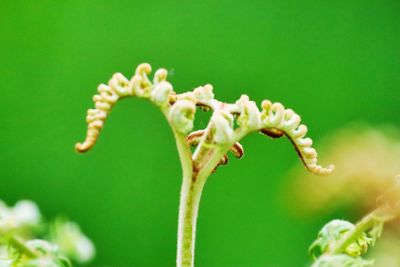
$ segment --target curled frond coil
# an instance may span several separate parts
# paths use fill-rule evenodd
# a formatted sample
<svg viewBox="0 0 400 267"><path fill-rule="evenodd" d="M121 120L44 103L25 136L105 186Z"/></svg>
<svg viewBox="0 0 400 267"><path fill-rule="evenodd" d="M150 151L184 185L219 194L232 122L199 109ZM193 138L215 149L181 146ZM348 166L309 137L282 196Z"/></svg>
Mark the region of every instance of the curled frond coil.
<svg viewBox="0 0 400 267"><path fill-rule="evenodd" d="M213 87L209 84L196 88L192 91L181 94L174 93L172 85L167 80L167 72L164 68L157 70L152 81L147 77L151 71L150 65L145 63L138 66L134 75L130 81L119 73L115 74L107 85L103 84L98 87L98 94L94 96L95 109L89 109L87 115L88 130L85 141L76 145L77 151L84 152L93 147L108 115L117 101L125 97L132 96L147 98L160 107L176 133L184 135L192 132L196 106L206 110L212 110L213 113L208 128L208 145L220 145L228 148L233 147L237 149L237 155L241 155L242 148L236 143L250 132L258 131L273 138L287 136L294 146L303 163L310 172L321 175L330 174L333 170L333 165L324 168L317 164L317 155L310 138L305 138L307 127L300 123L300 116L290 109L285 109L281 103L273 103L268 100L263 101L261 111L258 108L255 102L250 100L248 96L242 95L239 100L232 104L220 102L214 98Z"/></svg>
<svg viewBox="0 0 400 267"><path fill-rule="evenodd" d="M347 221L343 220L332 220L324 226L318 234L318 237L309 248L309 252L314 259L316 259L322 255L322 254L329 253L331 248L335 246L347 233L355 229L355 225ZM354 241L345 248L344 253L348 255L353 257L357 257L361 255L366 253L369 246L373 244L378 237L366 232L362 232ZM378 227L373 227L370 229L378 230Z"/></svg>
<svg viewBox="0 0 400 267"><path fill-rule="evenodd" d="M276 138L285 135L288 137L294 146L300 158L308 170L313 173L321 175L325 175L330 173L334 170L334 165L329 165L326 169L317 164L317 152L312 146L312 139L304 137L308 130L304 124L300 124L301 120L300 116L290 109L285 109L281 103L272 103L268 100L264 100L262 103L262 111L261 115L262 125L261 132L273 138Z"/></svg>
<svg viewBox="0 0 400 267"><path fill-rule="evenodd" d="M97 140L99 134L103 127L105 121L113 106L121 99L130 96L135 96L139 97L150 98L154 103L162 108L169 105L170 96L173 91L172 85L166 81L167 75L167 71L164 69L157 70L152 83L147 76L151 71L151 66L145 63L139 65L136 70L135 74L130 81L120 73L115 73L106 86L106 84L102 84L98 86L98 93L93 98L95 105L95 109L88 109L86 120L88 124L88 128L85 142L76 144L75 148L79 152L85 152L92 148Z"/></svg>
<svg viewBox="0 0 400 267"><path fill-rule="evenodd" d="M186 140L189 145L193 147L197 147L200 142L200 140L204 135L207 132L204 130L199 130L191 133L187 136ZM239 142L235 142L231 148L230 147L230 151L236 158L240 159L242 158L244 154L244 150L242 146ZM218 166L227 164L229 160L227 154L224 154L218 163L214 170L215 171Z"/></svg>

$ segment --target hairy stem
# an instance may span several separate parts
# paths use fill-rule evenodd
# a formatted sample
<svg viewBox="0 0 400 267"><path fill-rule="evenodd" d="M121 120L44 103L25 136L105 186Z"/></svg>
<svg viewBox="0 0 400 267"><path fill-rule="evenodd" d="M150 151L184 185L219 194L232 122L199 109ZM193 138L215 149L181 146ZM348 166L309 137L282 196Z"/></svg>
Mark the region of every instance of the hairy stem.
<svg viewBox="0 0 400 267"><path fill-rule="evenodd" d="M187 143L186 142L186 138L184 135L174 132L178 152L181 164L182 171L184 179L186 177L191 177L193 172L192 154L190 149Z"/></svg>
<svg viewBox="0 0 400 267"><path fill-rule="evenodd" d="M183 171L183 181L181 189L179 213L178 234L177 257L177 267L194 267L194 261L196 227L197 219L202 192L207 179L217 165L222 156L225 154L229 146L225 149L210 147L206 148L205 157L199 166L199 161L193 160L190 151L187 151L187 144L185 147L181 142L182 141L176 134L178 150L180 155ZM190 171L189 167L188 162L190 162Z"/></svg>
<svg viewBox="0 0 400 267"><path fill-rule="evenodd" d="M194 252L195 246L196 226L199 207L201 197L204 186L207 179L219 161L226 151L217 149L212 153L210 153L210 157L207 162L202 168L191 173L192 175L183 177L183 182L181 190L179 214L178 239L177 263L177 267L194 267Z"/></svg>
<svg viewBox="0 0 400 267"><path fill-rule="evenodd" d="M196 186L196 175L193 171L192 155L190 149L186 143L185 138L186 137L174 132L178 151L181 163L183 176L180 199L178 233L177 256L177 267L191 267L194 263L194 254L195 234L197 217L202 188L203 187Z"/></svg>
<svg viewBox="0 0 400 267"><path fill-rule="evenodd" d="M186 137L183 135L176 132L173 127L174 135L181 164L183 177L181 190L179 211L178 228L177 257L176 261L177 263L177 267L192 267L194 264L194 256L195 234L197 217L201 195L203 185L200 188L196 183L197 174L193 172L193 164L191 151L186 141Z"/></svg>
<svg viewBox="0 0 400 267"><path fill-rule="evenodd" d="M195 243L196 225L198 212L199 208L200 200L204 183L199 183L196 176L191 176L189 177L183 177L183 182L181 190L179 214L178 239L177 258L177 267L194 267L194 255Z"/></svg>

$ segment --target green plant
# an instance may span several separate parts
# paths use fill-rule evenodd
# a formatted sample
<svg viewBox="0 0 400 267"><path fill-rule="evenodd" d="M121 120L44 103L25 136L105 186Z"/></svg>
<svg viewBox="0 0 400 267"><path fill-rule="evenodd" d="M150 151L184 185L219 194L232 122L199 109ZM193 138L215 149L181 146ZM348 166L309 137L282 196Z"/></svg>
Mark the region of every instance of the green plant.
<svg viewBox="0 0 400 267"><path fill-rule="evenodd" d="M137 67L134 77L129 80L119 73L115 74L107 85L101 84L98 88L98 94L94 95L95 109L89 109L86 118L88 125L87 135L85 141L76 145L77 151L84 152L93 147L108 115L113 107L120 99L132 96L148 99L162 110L173 131L182 167L183 177L180 200L177 254L177 267L194 267L194 258L196 222L201 195L207 178L221 165L225 165L228 161L227 154L230 150L236 158L242 158L244 151L239 141L248 134L252 132L259 132L274 139L285 136L291 141L304 165L310 172L320 175L330 174L334 167L323 168L317 164L317 153L312 147L312 140L305 137L308 128L300 122L300 116L290 109L285 109L281 103L272 103L268 100L262 101L261 112L254 101L250 101L247 95L242 95L239 100L232 104L220 102L214 98L213 89L211 85L200 86L192 91L179 94L175 93L172 86L167 80L167 71L163 69L156 70L152 82L147 76L151 71L150 64L142 64ZM212 111L212 116L206 128L193 131L193 123L197 107L203 110Z"/></svg>
<svg viewBox="0 0 400 267"><path fill-rule="evenodd" d="M9 207L0 200L0 267L71 267L72 263L79 264L83 264L88 262L93 258L95 251L92 243L81 231L77 224L63 219L58 219L54 222L47 223L43 220L36 204L30 201L24 200L16 203L15 207Z"/></svg>
<svg viewBox="0 0 400 267"><path fill-rule="evenodd" d="M381 235L383 230L384 224L397 218L400 214L400 183L397 183L394 187L378 199L379 206L367 215L355 225L347 221L341 220L333 220L325 225L319 233L317 238L311 246L309 252L315 261L312 267L338 267L342 266L349 267L358 267L371 266L374 260L367 260L362 257L367 253L369 247L373 246Z"/></svg>

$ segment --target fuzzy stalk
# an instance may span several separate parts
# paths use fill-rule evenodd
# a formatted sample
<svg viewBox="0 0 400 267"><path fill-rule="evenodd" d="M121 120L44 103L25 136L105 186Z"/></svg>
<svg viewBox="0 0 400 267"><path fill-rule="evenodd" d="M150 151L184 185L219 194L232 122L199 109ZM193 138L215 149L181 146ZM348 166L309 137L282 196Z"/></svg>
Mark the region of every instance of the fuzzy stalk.
<svg viewBox="0 0 400 267"><path fill-rule="evenodd" d="M202 191L204 184L200 184L197 180L196 176L191 177L184 177L182 186L181 191L179 213L178 238L177 255L177 267L194 267L194 252L195 246L196 226L199 207Z"/></svg>
<svg viewBox="0 0 400 267"><path fill-rule="evenodd" d="M223 155L226 150L222 149L211 149L214 153L209 153L210 157L201 170L192 172L192 176L184 176L181 190L179 214L177 260L177 267L194 267L194 256L197 218L198 214L201 197L205 183L207 179Z"/></svg>
<svg viewBox="0 0 400 267"><path fill-rule="evenodd" d="M203 185L199 186L197 176L197 172L193 172L193 164L191 151L185 140L185 136L174 131L178 152L181 164L183 177L182 182L179 207L177 253L176 261L177 267L190 267L194 266L194 255L195 237L197 217Z"/></svg>
<svg viewBox="0 0 400 267"><path fill-rule="evenodd" d="M221 158L226 152L230 146L219 147L205 146L207 151L204 152L205 157L202 157L202 161L200 163L196 157L192 160L192 155L185 141L177 134L175 134L178 150L180 156L183 174L183 180L181 189L179 210L178 231L177 256L177 267L193 267L194 265L195 244L197 219L202 192L206 181L218 163Z"/></svg>

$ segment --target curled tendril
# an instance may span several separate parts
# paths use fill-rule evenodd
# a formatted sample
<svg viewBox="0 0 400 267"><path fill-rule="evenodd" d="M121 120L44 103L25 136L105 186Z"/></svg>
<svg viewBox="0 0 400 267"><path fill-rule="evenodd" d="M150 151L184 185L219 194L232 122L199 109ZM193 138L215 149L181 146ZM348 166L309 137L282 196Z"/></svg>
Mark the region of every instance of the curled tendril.
<svg viewBox="0 0 400 267"><path fill-rule="evenodd" d="M355 226L351 223L347 221L341 220L332 220L323 227L319 233L317 238L310 247L309 252L312 256L315 259L326 253L337 243L350 231L354 230ZM368 247L374 243L378 236L373 236L369 233L362 232L358 238L345 249L344 253L348 255L353 257L357 257L361 255L366 253ZM375 227L373 229L377 230Z"/></svg>
<svg viewBox="0 0 400 267"><path fill-rule="evenodd" d="M239 126L246 128L249 130L257 130L260 128L261 118L260 113L256 104L254 101L250 101L248 96L246 95L242 95L240 99L236 102L237 105L241 111L240 115L238 117L237 121Z"/></svg>
<svg viewBox="0 0 400 267"><path fill-rule="evenodd" d="M232 104L220 102L214 98L213 87L209 84L198 87L191 92L180 94L175 93L172 86L167 80L167 71L163 69L156 70L152 82L148 76L151 71L151 66L146 63L139 65L130 81L119 73L115 74L107 85L101 84L98 88L98 94L94 96L95 109L88 109L87 116L88 129L85 141L76 145L76 150L83 153L93 147L108 115L115 104L124 97L132 96L147 98L161 108L175 131L179 134L185 135L192 131L196 107L213 112L207 131L210 135L206 140L214 145L220 145L231 148L239 159L243 154L243 149L238 141L250 132L258 131L273 138L287 136L294 146L301 160L310 172L321 175L328 174L333 171L333 165L323 168L317 164L317 155L310 138L305 138L307 127L300 123L300 116L290 109L285 109L281 103L273 103L267 100L263 101L261 111L257 107L256 102L249 100L248 96L242 95L240 99ZM189 142L198 133L194 132L188 136ZM227 160L224 155L219 164L226 164ZM235 120L238 127L235 128Z"/></svg>
<svg viewBox="0 0 400 267"><path fill-rule="evenodd" d="M152 84L147 75L150 74L151 70L151 66L147 63L143 63L138 66L135 72L135 75L132 77L130 85L131 85L133 94L139 97L149 97L151 90L151 88Z"/></svg>
<svg viewBox="0 0 400 267"><path fill-rule="evenodd" d="M120 99L127 96L132 94L132 90L129 86L129 82L122 74L118 73L113 75L112 79L109 81L108 85L102 84L98 86L98 93L92 98L95 103L95 109L88 109L87 114L86 120L88 124L87 136L84 142L76 144L76 150L80 152L84 152L90 149L95 143L101 130L102 130L104 123L114 104Z"/></svg>
<svg viewBox="0 0 400 267"><path fill-rule="evenodd" d="M185 134L191 131L193 127L194 116L196 109L195 102L192 101L187 99L183 99L175 102L173 106L171 107L169 115L170 116L172 125L176 128L179 133Z"/></svg>
<svg viewBox="0 0 400 267"><path fill-rule="evenodd" d="M204 85L206 86L201 86L193 90L193 94L196 99L198 104L204 103L205 104L214 99L213 87L209 84Z"/></svg>
<svg viewBox="0 0 400 267"><path fill-rule="evenodd" d="M214 139L217 144L221 144L230 143L235 139L233 126L234 122L234 118L232 114L222 109L215 111L214 112L211 118L211 121L213 125L214 131Z"/></svg>
<svg viewBox="0 0 400 267"><path fill-rule="evenodd" d="M331 173L334 168L333 164L325 168L322 167L317 164L317 153L315 149L311 147L313 142L310 138L305 138L308 129L304 124L300 124L301 120L300 116L290 109L285 109L283 105L279 103L272 103L266 99L262 104L262 111L261 113L262 127L259 131L273 138L277 138L284 135L289 138L296 150L300 158L308 170L313 173L321 175L325 175Z"/></svg>
<svg viewBox="0 0 400 267"><path fill-rule="evenodd" d="M78 152L85 152L92 148L96 142L99 134L103 127L105 121L113 106L121 99L130 96L149 98L157 105L161 107L169 106L170 96L173 91L172 85L166 81L167 75L167 71L164 69L157 70L152 84L147 75L151 72L151 66L145 63L139 65L136 70L134 75L130 81L120 73L115 73L108 83L108 85L102 84L98 86L98 93L93 98L95 105L95 109L88 109L86 120L88 124L88 128L86 138L83 143L77 143L75 147Z"/></svg>
<svg viewBox="0 0 400 267"><path fill-rule="evenodd" d="M191 133L187 136L186 140L189 145L193 147L197 147L200 142L200 140L204 135L207 132L204 130L199 130ZM235 142L231 148L230 147L230 151L236 158L240 159L242 158L244 154L244 150L242 146L239 142ZM228 156L225 153L218 163L214 170L215 171L218 166L227 164L229 160Z"/></svg>

